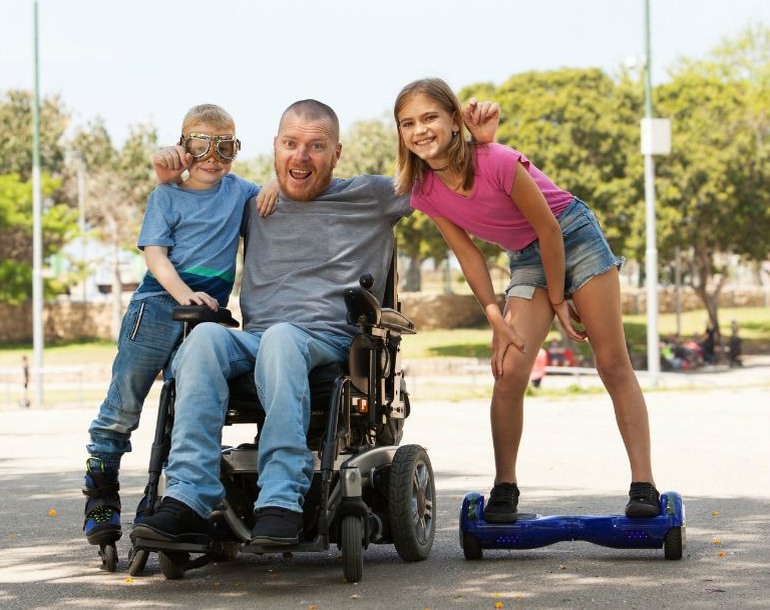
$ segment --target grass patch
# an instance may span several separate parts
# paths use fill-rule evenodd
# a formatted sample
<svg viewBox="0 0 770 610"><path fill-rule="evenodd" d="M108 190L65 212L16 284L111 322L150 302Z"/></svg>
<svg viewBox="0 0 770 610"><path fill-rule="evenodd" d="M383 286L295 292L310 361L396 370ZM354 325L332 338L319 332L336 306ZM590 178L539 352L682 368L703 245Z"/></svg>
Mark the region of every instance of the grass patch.
<svg viewBox="0 0 770 610"><path fill-rule="evenodd" d="M77 341L45 345L43 354L44 366L84 366L89 365L110 366L116 352L116 343L109 341ZM33 350L33 345L26 345L0 346L0 367L8 367L21 366L21 357L26 354L32 366Z"/></svg>
<svg viewBox="0 0 770 610"><path fill-rule="evenodd" d="M491 330L487 328L473 329L445 329L422 331L404 338L404 352L410 360L437 357L470 357L484 359L491 357ZM743 342L743 351L747 354L770 353L770 308L726 308L720 310L720 322L725 342L729 339L731 319L737 320L740 328L739 334ZM647 352L647 315L627 315L623 320L627 340L632 353L641 354ZM681 313L679 321L680 334L684 337L702 335L706 327L707 314L704 309ZM676 314L666 313L658 316L658 328L661 336L674 335L677 329ZM587 357L591 354L590 344L581 344L576 346L578 352ZM560 333L554 326L546 340L546 345L554 338L560 339Z"/></svg>
<svg viewBox="0 0 770 610"><path fill-rule="evenodd" d="M491 329L485 328L446 329L423 331L403 337L403 346L405 357L414 360L442 357L467 357L485 359L491 356ZM725 341L729 336L730 320L738 320L744 353L750 354L770 353L770 308L734 308L719 310ZM44 359L46 366L110 365L115 354L116 345L109 341L79 341L66 343L49 344L45 346ZM624 323L627 339L633 353L646 353L646 316L642 315L624 316ZM705 328L707 316L704 309L682 313L680 317L680 331L683 336L701 335ZM22 345L4 345L0 347L0 367L20 367L22 355L32 356L32 344ZM674 334L676 330L676 314L661 314L658 319L659 332L662 336ZM545 342L560 337L560 333L553 329ZM589 345L581 345L577 347L589 354Z"/></svg>

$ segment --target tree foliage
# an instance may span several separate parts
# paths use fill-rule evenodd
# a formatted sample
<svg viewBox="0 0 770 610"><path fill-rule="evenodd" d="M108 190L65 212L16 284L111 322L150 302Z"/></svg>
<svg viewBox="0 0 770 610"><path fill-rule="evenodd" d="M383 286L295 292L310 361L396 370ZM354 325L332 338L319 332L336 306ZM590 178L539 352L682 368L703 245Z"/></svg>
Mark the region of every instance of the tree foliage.
<svg viewBox="0 0 770 610"><path fill-rule="evenodd" d="M32 172L33 146L32 95L29 91L10 90L3 93L0 99L0 127L4 136L0 142L0 166L3 174L18 174L22 181L29 180ZM56 174L64 159L64 151L61 140L69 120L69 116L59 97L53 96L40 100L40 164L42 173Z"/></svg>
<svg viewBox="0 0 770 610"><path fill-rule="evenodd" d="M666 221L661 227L660 250L664 257L671 257L673 247L678 246L683 250L688 281L704 303L712 323L719 329L718 312L719 296L729 277L728 254L732 253L750 261L763 261L770 253L770 191L770 120L767 102L770 97L770 29L753 28L737 39L724 43L702 61L684 60L674 71L670 82L657 88L658 113L673 119L672 155L665 159L658 173L658 203Z"/></svg>
<svg viewBox="0 0 770 610"><path fill-rule="evenodd" d="M33 250L33 230L32 221L33 196L31 181L22 181L17 174L0 175L0 250L0 301L9 304L16 304L26 301L31 295L32 290ZM76 212L68 205L54 203L50 196L57 190L58 182L45 175L42 181L42 193L44 200L44 210L41 216L43 257L47 257L59 251L63 245L76 234ZM44 281L49 294L57 285L57 278L49 278Z"/></svg>

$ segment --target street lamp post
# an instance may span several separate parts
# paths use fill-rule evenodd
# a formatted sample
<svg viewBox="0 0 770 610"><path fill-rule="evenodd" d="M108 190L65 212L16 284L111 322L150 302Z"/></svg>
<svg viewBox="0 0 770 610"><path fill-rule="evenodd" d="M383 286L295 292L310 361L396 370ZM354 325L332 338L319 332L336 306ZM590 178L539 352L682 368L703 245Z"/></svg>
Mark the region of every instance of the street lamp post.
<svg viewBox="0 0 770 610"><path fill-rule="evenodd" d="M80 251L81 262L85 270L87 267L86 244L85 200L85 163L82 152L78 151L74 153L76 162L78 206L79 213ZM85 273L82 280L83 284L82 295L84 307L86 307L87 299L87 285L88 275Z"/></svg>
<svg viewBox="0 0 770 610"><path fill-rule="evenodd" d="M656 388L660 371L660 356L658 322L658 254L656 242L655 175L654 154L669 154L671 145L670 124L669 119L654 119L652 105L650 23L650 11L649 0L645 0L645 51L644 94L645 115L641 123L641 147L644 159L645 215L646 241L645 261L647 294L647 366L650 385Z"/></svg>
<svg viewBox="0 0 770 610"><path fill-rule="evenodd" d="M43 350L44 346L43 323L43 286L42 253L42 197L40 159L40 121L38 51L38 2L34 0L34 97L32 107L33 129L33 158L32 177L33 199L33 326L34 376L34 389L35 405L39 407L43 405Z"/></svg>

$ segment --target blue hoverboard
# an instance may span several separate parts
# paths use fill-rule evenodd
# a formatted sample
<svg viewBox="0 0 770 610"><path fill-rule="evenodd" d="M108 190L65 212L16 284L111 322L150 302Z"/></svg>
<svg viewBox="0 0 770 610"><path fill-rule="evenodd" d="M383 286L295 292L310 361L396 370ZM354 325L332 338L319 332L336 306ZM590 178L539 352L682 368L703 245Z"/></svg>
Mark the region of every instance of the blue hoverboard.
<svg viewBox="0 0 770 610"><path fill-rule="evenodd" d="M660 494L660 512L656 517L642 518L629 518L622 515L598 516L542 516L530 513L519 513L515 521L508 523L492 523L484 521L484 496L477 492L467 493L463 501L460 516L460 544L467 560L482 559L483 549L529 549L542 547L562 541L575 541L580 540L607 547L629 549L664 549L665 558L671 560L681 560L685 542L685 510L682 498L677 492L670 491Z"/></svg>

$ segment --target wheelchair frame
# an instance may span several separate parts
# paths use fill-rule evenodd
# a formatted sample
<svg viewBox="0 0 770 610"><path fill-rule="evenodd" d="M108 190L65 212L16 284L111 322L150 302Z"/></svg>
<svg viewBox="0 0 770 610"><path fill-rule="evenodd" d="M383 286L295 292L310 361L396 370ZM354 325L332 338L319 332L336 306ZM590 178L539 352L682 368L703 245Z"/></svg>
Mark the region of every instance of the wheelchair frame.
<svg viewBox="0 0 770 610"><path fill-rule="evenodd" d="M399 447L404 419L409 415L409 400L400 359L401 335L416 333L413 323L400 313L396 281L396 257L394 249L382 307L369 289L373 284L372 276L360 276L360 287L344 289L348 322L362 329L352 342L347 368L336 364L311 371L311 415L307 439L314 456L314 476L305 501L304 519L306 538L293 546L249 545L254 516L252 507L258 493L257 468L258 433L253 442L222 449L220 478L225 488L225 499L209 518L211 541L206 545L168 543L131 536L132 546L129 557L129 573L135 576L143 571L150 552L157 552L162 574L169 579L181 578L188 569L203 565L212 559L233 559L239 552L263 554L325 551L334 543L341 550L344 578L354 583L363 577L363 551L370 543L393 544L404 561L420 561L430 554L435 533L435 486L431 463L425 449L417 444ZM174 381L168 379L162 389L148 475L146 511L152 512L160 499L163 485L162 468L169 454L174 414ZM265 418L254 387L253 373L229 381L231 394L225 424L256 423L259 430ZM175 309L174 318L185 322L185 335L195 323L209 320L237 327L228 309L215 312L195 306ZM191 554L201 555L191 561Z"/></svg>

